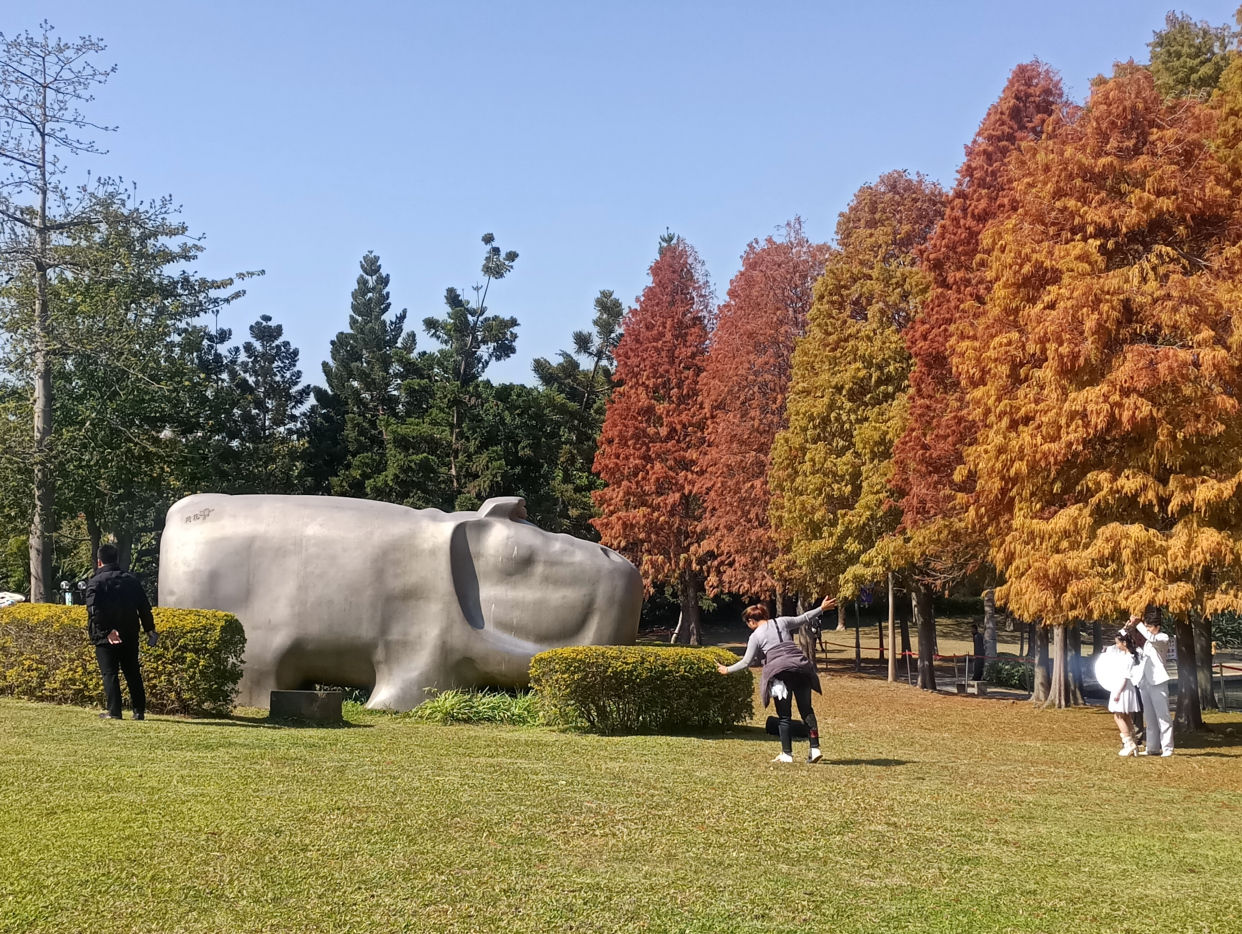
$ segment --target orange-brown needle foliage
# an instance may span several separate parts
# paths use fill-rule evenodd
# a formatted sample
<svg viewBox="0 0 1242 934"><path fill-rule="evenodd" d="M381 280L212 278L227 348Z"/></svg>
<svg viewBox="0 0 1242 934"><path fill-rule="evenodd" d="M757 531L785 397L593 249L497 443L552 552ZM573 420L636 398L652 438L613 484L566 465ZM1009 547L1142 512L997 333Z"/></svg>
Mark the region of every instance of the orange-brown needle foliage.
<svg viewBox="0 0 1242 934"><path fill-rule="evenodd" d="M707 444L701 460L704 510L702 552L709 560L708 590L723 591L758 597L771 595L777 586L769 570L778 555L770 527L768 476L773 438L785 425L785 401L790 379L795 340L804 333L816 281L823 270L828 248L808 241L799 218L786 225L783 237L752 241L743 255L741 269L731 282L726 302L720 308L701 387L707 414Z"/></svg>
<svg viewBox="0 0 1242 934"><path fill-rule="evenodd" d="M1009 580L997 595L1024 617L1059 623L1159 605L1178 615L1242 608L1242 490L1242 346L1241 186L1214 146L1217 112L1191 100L1163 103L1148 71L1123 65L1114 78L1095 87L1086 110L1075 120L1052 119L1042 142L1025 146L1013 166L1018 205L1012 217L983 235L991 287L976 327L951 341L954 369L981 424L976 441L965 451L965 464L975 484L969 516L991 539L993 559Z"/></svg>
<svg viewBox="0 0 1242 934"><path fill-rule="evenodd" d="M705 421L698 385L706 357L712 305L711 291L697 253L683 239L666 246L650 268L651 282L623 320L623 336L615 352L614 391L607 408L593 468L607 486L593 495L601 515L593 521L604 543L626 555L639 567L648 590L657 584L688 584L692 569L691 548L697 539L702 504L697 490Z"/></svg>
<svg viewBox="0 0 1242 934"><path fill-rule="evenodd" d="M771 473L773 527L785 554L777 572L809 589L839 593L843 575L900 519L890 491L892 446L902 430L910 360L901 333L914 317L927 293L928 281L914 257L943 214L944 192L939 186L903 172L891 172L859 190L837 224L837 244L817 285L807 334L797 344L788 399L788 427L776 436Z"/></svg>
<svg viewBox="0 0 1242 934"><path fill-rule="evenodd" d="M954 474L962 461L962 450L976 433L975 419L948 359L949 331L985 299L989 288L986 269L978 260L984 228L1012 214L1017 205L1008 164L1020 144L1039 139L1048 117L1065 111L1066 103L1058 75L1038 60L1016 66L998 100L988 109L959 169L956 185L948 197L944 218L918 255L932 282L931 291L905 336L913 364L910 380L909 413L905 431L894 450L894 485L901 495L902 524L909 546L908 558L922 575L944 580L957 577L980 559L987 546L967 533Z"/></svg>

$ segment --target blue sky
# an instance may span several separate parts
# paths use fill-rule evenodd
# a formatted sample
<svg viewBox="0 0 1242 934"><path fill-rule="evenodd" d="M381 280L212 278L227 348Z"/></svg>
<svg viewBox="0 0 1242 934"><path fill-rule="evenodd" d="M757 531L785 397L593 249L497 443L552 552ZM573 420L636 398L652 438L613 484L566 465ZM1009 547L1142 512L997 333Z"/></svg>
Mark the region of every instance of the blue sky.
<svg viewBox="0 0 1242 934"><path fill-rule="evenodd" d="M89 168L135 181L142 195L173 194L192 229L207 234L202 273L267 270L220 320L239 336L260 313L272 314L300 350L306 378L317 382L332 337L347 325L348 301L362 253L374 249L390 276L394 308L407 308L423 348L422 317L441 314L443 288L476 283L484 231L521 256L511 277L493 287L488 306L520 321L517 355L488 372L494 380L530 381L530 361L568 346L571 331L589 326L597 291L610 287L629 305L641 291L661 233L668 227L697 246L722 300L747 243L801 214L811 238L827 240L854 190L890 168L905 168L951 184L963 150L1014 65L1037 56L1058 69L1072 95L1083 98L1091 77L1130 57L1142 60L1171 0L1046 0L1042 2L734 2L730 0L468 3L45 0L23 11L9 4L0 29L16 33L45 16L67 37L88 33L103 38L120 70L90 106L97 121L118 126ZM1231 22L1238 0L1196 0L1185 12L1213 23Z"/></svg>

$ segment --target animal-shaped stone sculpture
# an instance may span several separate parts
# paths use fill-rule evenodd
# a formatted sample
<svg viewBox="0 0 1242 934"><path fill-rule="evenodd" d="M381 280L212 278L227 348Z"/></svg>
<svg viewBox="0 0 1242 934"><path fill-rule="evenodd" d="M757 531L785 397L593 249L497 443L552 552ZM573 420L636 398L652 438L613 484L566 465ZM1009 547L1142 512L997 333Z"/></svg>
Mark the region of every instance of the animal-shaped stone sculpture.
<svg viewBox="0 0 1242 934"><path fill-rule="evenodd" d="M549 533L526 521L524 501L516 497L490 499L476 512L448 512L340 497L200 494L178 501L168 513L161 546L159 596L162 606L226 610L241 619L247 641L238 703L266 708L271 691L324 683L373 688L367 707L407 711L427 698L426 689L526 685L531 656L549 648L579 644L618 644L634 642L641 607L642 583L636 568L612 549L563 534Z"/></svg>

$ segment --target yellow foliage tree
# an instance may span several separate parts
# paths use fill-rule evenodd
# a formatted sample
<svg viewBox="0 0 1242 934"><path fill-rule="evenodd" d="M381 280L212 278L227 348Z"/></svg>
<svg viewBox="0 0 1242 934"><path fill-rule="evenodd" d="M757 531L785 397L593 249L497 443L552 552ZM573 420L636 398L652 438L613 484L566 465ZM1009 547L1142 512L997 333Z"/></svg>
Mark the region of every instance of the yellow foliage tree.
<svg viewBox="0 0 1242 934"><path fill-rule="evenodd" d="M928 280L915 261L915 248L924 243L943 214L945 193L938 185L897 170L860 189L837 224L837 243L818 282L807 334L797 343L787 404L788 427L777 435L773 448L771 517L782 554L777 576L798 581L804 589L846 595L857 589L847 574L884 534L894 530L900 517L890 490L893 445L903 430L910 360L901 333L913 318L928 291Z"/></svg>

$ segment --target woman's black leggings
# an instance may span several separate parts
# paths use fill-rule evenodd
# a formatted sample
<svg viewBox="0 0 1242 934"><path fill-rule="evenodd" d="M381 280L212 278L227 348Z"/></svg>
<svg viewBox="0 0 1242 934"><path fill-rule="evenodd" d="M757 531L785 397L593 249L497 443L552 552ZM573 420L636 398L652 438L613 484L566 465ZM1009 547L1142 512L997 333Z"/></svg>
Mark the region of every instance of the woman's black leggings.
<svg viewBox="0 0 1242 934"><path fill-rule="evenodd" d="M819 746L817 723L811 701L812 686L809 677L796 672L780 676L779 680L783 681L789 689L790 694L783 698L774 698L778 721L778 728L782 751L787 754L792 754L792 738L791 734L792 704L796 700L800 717L805 723L809 732L811 747Z"/></svg>

